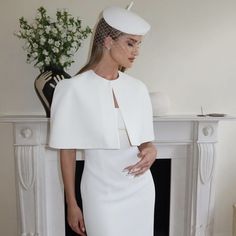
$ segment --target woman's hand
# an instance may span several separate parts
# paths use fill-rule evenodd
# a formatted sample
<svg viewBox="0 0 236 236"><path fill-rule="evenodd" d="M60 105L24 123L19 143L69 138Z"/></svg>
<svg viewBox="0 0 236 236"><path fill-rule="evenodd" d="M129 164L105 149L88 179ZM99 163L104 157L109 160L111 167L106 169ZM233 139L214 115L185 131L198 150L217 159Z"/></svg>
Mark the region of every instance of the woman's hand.
<svg viewBox="0 0 236 236"><path fill-rule="evenodd" d="M156 159L157 154L157 150L155 146L150 142L146 142L148 143L144 143L139 146L138 147L140 152L139 152L138 156L141 160L134 165L129 166L124 169L124 170L128 171L128 174L131 174L135 176L138 176L142 174L149 169Z"/></svg>
<svg viewBox="0 0 236 236"><path fill-rule="evenodd" d="M82 236L86 236L85 230L85 226L81 209L76 205L77 206L73 205L75 206L68 206L67 211L67 220L69 225L72 229L74 231L78 234Z"/></svg>

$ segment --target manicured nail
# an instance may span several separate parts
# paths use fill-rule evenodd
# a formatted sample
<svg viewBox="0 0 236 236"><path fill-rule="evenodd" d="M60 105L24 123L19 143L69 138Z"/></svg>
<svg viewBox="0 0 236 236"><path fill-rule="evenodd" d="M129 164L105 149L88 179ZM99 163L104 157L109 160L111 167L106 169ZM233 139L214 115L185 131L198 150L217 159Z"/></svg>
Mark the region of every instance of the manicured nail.
<svg viewBox="0 0 236 236"><path fill-rule="evenodd" d="M129 174L126 176L130 179L133 179L134 177L134 175L133 174Z"/></svg>
<svg viewBox="0 0 236 236"><path fill-rule="evenodd" d="M125 176L129 177L133 177L134 175L131 173L126 173Z"/></svg>
<svg viewBox="0 0 236 236"><path fill-rule="evenodd" d="M135 169L131 169L130 173L133 173L139 170L139 168L133 168Z"/></svg>

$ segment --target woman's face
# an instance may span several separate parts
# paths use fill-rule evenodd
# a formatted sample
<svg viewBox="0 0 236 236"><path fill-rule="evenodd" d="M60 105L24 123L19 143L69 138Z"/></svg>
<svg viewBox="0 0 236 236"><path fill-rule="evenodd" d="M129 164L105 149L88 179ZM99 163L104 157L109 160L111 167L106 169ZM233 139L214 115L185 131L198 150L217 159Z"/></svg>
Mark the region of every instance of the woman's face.
<svg viewBox="0 0 236 236"><path fill-rule="evenodd" d="M116 40L112 40L110 51L110 54L112 58L117 64L126 68L130 68L132 65L136 57L138 56L139 52L139 48L141 43L142 37L143 36L136 35L132 35L126 34L121 36Z"/></svg>

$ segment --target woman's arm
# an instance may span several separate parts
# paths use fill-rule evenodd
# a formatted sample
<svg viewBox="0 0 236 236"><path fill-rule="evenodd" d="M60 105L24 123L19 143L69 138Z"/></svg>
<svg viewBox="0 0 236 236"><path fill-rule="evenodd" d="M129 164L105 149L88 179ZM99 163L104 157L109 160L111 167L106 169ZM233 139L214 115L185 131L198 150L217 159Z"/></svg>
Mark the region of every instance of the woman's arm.
<svg viewBox="0 0 236 236"><path fill-rule="evenodd" d="M138 156L141 160L134 165L129 166L125 168L128 172L130 174L137 176L142 174L149 169L156 159L157 154L157 150L155 146L152 142L145 142L147 143L142 143L138 148L140 152L139 152Z"/></svg>
<svg viewBox="0 0 236 236"><path fill-rule="evenodd" d="M62 175L64 186L66 200L68 212L67 213L67 217L68 223L73 230L80 235L85 236L85 228L82 213L80 208L78 207L75 195L75 177L76 155L76 150L74 149L61 149L60 152L60 159Z"/></svg>

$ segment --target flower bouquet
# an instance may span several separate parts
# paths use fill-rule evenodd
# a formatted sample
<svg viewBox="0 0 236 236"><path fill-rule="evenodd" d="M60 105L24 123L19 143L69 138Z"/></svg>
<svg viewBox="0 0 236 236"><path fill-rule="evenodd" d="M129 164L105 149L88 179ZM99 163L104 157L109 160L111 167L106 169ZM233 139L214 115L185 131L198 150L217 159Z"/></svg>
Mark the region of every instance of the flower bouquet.
<svg viewBox="0 0 236 236"><path fill-rule="evenodd" d="M47 15L46 9L43 7L37 8L37 15L31 24L23 17L19 18L20 29L16 34L17 38L23 39L25 43L23 47L27 54L27 63L34 63L34 66L40 70L40 74L35 81L35 90L45 109L48 118L50 115L50 108L54 91L57 83L63 79L72 77L63 70L67 69L74 62L73 57L80 47L83 40L87 38L91 31L89 27L82 28L81 21L78 17L76 18L71 15L67 10L57 10L55 19L53 19Z"/></svg>
<svg viewBox="0 0 236 236"><path fill-rule="evenodd" d="M83 29L81 24L81 20L72 16L67 10L58 10L56 13L56 18L55 20L48 16L45 7L41 7L37 9L37 14L34 20L31 24L23 17L19 18L20 26L20 30L16 34L17 37L25 41L24 49L27 53L27 63L31 63L34 62L34 66L40 69L41 72L45 70L45 68L52 67L67 69L74 61L73 58L74 54L77 52L81 45L82 40L88 37L91 32L91 30L88 26Z"/></svg>

